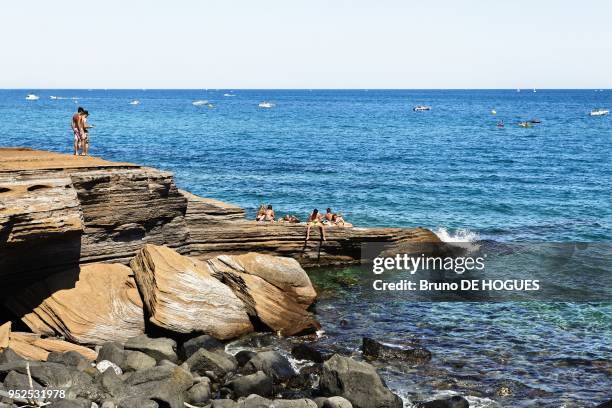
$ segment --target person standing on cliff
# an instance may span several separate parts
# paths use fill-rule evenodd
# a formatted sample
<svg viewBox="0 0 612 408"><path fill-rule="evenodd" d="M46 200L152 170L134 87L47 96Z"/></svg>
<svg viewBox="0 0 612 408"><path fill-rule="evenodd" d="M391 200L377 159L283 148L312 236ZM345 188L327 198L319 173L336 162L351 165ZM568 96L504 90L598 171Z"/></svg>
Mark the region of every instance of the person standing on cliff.
<svg viewBox="0 0 612 408"><path fill-rule="evenodd" d="M85 111L82 107L78 107L77 113L72 116L71 127L73 131L74 135L74 154L76 157L79 153L79 147L83 148L83 142L82 138L85 133L83 116Z"/></svg>

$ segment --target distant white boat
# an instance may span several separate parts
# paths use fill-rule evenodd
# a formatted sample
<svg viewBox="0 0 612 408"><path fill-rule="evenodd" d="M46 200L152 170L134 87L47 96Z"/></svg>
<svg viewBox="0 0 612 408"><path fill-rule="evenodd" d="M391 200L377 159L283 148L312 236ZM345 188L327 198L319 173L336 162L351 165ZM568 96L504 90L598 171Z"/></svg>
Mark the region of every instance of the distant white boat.
<svg viewBox="0 0 612 408"><path fill-rule="evenodd" d="M197 100L192 102L192 105L197 106L201 106L209 104L210 103L206 100Z"/></svg>
<svg viewBox="0 0 612 408"><path fill-rule="evenodd" d="M275 107L275 104L268 102L265 101L258 104L260 105L257 105L261 108L267 108L267 109Z"/></svg>
<svg viewBox="0 0 612 408"><path fill-rule="evenodd" d="M496 115L496 113L497 113L495 109L493 109L492 111L491 109L491 114Z"/></svg>
<svg viewBox="0 0 612 408"><path fill-rule="evenodd" d="M607 109L603 109L599 108L601 109L595 109L590 112L590 116L604 116L609 114L609 110Z"/></svg>
<svg viewBox="0 0 612 408"><path fill-rule="evenodd" d="M131 105L139 105L140 103L140 101L138 100L134 100L129 103Z"/></svg>
<svg viewBox="0 0 612 408"><path fill-rule="evenodd" d="M237 95L229 93L226 93L222 96L227 97L234 97Z"/></svg>
<svg viewBox="0 0 612 408"><path fill-rule="evenodd" d="M59 98L56 96L50 96L50 99L55 100Z"/></svg>
<svg viewBox="0 0 612 408"><path fill-rule="evenodd" d="M40 99L39 96L38 96L34 94L28 94L25 99L28 100L38 100Z"/></svg>
<svg viewBox="0 0 612 408"><path fill-rule="evenodd" d="M423 105L418 105L413 108L413 111L418 112L428 111L432 109L430 108L432 107Z"/></svg>
<svg viewBox="0 0 612 408"><path fill-rule="evenodd" d="M535 94L537 92L535 88L534 87L533 91Z"/></svg>

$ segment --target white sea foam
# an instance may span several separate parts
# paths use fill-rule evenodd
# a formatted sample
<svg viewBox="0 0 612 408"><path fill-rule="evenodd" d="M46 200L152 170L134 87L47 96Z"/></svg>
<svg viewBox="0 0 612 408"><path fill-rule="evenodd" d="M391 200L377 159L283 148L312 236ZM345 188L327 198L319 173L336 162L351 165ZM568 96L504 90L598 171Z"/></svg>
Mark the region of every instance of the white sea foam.
<svg viewBox="0 0 612 408"><path fill-rule="evenodd" d="M446 227L439 227L434 233L444 242L458 246L464 248L469 251L474 251L479 250L480 246L477 242L481 239L478 234L467 229L458 229L451 233Z"/></svg>

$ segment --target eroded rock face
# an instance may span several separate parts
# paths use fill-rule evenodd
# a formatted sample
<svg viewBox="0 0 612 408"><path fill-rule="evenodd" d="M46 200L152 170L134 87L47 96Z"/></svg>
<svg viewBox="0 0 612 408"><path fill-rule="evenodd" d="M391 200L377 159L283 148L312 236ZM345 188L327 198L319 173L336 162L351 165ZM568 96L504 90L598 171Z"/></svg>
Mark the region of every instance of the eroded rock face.
<svg viewBox="0 0 612 408"><path fill-rule="evenodd" d="M130 263L152 323L160 327L181 333L189 333L194 331L206 333L218 339L230 339L253 331L245 306L232 290L211 276L208 266L199 261L183 256L170 248L151 245L145 245Z"/></svg>
<svg viewBox="0 0 612 408"><path fill-rule="evenodd" d="M266 325L283 335L293 335L310 329L315 330L321 326L307 310L316 298L316 293L308 276L295 259L254 253L249 253L242 255L222 255L206 261L210 268L213 276L232 288L235 294L245 303L250 314L257 317Z"/></svg>
<svg viewBox="0 0 612 408"><path fill-rule="evenodd" d="M7 305L35 333L49 335L58 334L73 342L84 344L100 344L110 341L124 342L129 338L144 332L143 306L130 269L122 264L89 264L79 268L52 275L8 300Z"/></svg>

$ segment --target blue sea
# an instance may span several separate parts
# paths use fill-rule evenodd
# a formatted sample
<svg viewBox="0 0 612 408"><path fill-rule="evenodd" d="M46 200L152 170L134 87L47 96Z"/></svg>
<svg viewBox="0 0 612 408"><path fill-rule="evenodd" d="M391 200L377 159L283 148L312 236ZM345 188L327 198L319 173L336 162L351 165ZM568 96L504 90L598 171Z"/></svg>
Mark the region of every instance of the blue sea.
<svg viewBox="0 0 612 408"><path fill-rule="evenodd" d="M252 217L260 203L272 204L278 214L294 214L303 219L313 209L331 207L357 226L426 226L448 241L511 243L523 242L602 243L612 242L612 116L589 117L592 108L612 108L612 90L319 90L31 90L0 90L0 146L26 146L68 153L72 150L71 116L79 105L90 111L91 154L111 160L134 162L174 172L180 189L244 206ZM425 368L380 366L387 383L409 403L455 392L470 396L473 406L546 407L588 407L612 397L612 303L418 303L377 298L364 299L355 287L340 285L317 304L317 313L328 334L327 341L357 350L362 335L399 342L415 337L435 354L431 364ZM313 280L322 287L334 286L338 276L355 275L358 271L350 269L312 271ZM518 121L540 120L530 128L518 127ZM412 112L414 105L431 105L428 112ZM39 101L24 100L29 91L41 96ZM271 110L258 107L263 100L276 104ZM193 101L208 101L197 107Z"/></svg>

